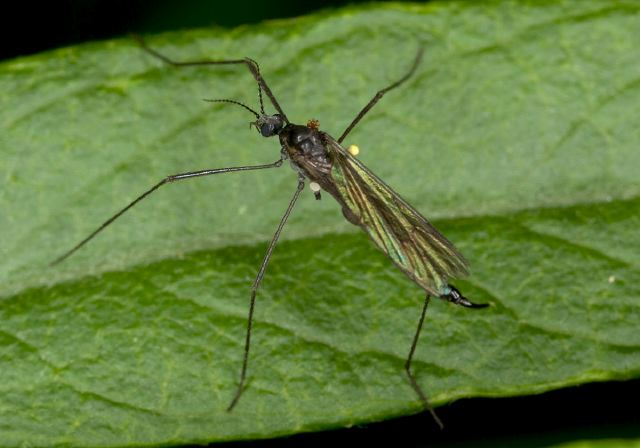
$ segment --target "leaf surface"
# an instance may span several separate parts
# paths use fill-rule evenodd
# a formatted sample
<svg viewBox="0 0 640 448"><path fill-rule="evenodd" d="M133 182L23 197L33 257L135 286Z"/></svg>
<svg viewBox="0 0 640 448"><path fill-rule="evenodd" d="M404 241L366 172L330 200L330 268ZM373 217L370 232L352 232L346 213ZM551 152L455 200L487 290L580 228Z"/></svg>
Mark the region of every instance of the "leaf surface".
<svg viewBox="0 0 640 448"><path fill-rule="evenodd" d="M319 203L308 190L303 194L277 247L258 297L248 387L234 413L225 412L239 374L250 287L268 242L297 184L290 169L214 176L165 186L67 261L52 269L46 265L164 175L200 169L266 163L278 159L278 144L247 130L251 116L238 107L207 104L202 98L233 98L257 108L256 85L243 67L172 69L142 53L130 39L82 45L0 64L0 239L0 438L5 446L123 446L168 445L266 437L352 425L418 412L422 409L402 370L424 296L343 217L328 194ZM415 374L436 406L461 397L524 395L592 381L633 378L640 374L640 206L638 105L640 101L640 7L635 1L455 2L354 8L230 31L196 30L147 38L151 46L176 59L252 57L261 63L261 70L292 122L318 118L322 128L337 137L375 92L399 77L410 64L420 41L426 41L425 61L414 78L384 98L345 141L361 147L360 159L435 223L471 262L473 276L455 283L473 301L493 304L486 310L469 310L438 302L432 304L415 358Z"/></svg>

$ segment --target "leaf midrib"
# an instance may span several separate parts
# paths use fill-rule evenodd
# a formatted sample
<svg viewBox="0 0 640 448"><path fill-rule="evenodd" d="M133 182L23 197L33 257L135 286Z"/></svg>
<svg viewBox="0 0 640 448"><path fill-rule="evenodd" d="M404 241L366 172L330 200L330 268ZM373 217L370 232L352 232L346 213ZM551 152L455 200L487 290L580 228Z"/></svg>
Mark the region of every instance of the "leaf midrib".
<svg viewBox="0 0 640 448"><path fill-rule="evenodd" d="M586 251L594 257L630 268L639 268L633 262L605 253L600 249L550 233L546 233L528 226L517 217L531 213L563 211L581 207L623 204L639 200L640 196L633 196L628 198L611 201L597 201L582 203L576 203L569 206L559 206L528 208L523 208L495 214L486 214L468 215L434 220L437 226L460 221L501 220L526 232L533 235L538 239L552 239L555 243L560 243L581 251ZM261 247L270 239L270 235L264 234L264 240L259 243L243 243L227 245L213 245L192 250L175 250L181 255L177 258L164 256L150 257L140 262L129 264L123 261L120 267L101 270L93 266L92 272L84 272L76 276L69 276L58 281L52 281L48 269L40 275L23 278L19 276L11 280L11 283L18 283L21 287L14 288L4 285L5 292L0 293L0 300L14 296L28 290L60 283L71 283L88 278L92 278L112 272L125 272L132 269L162 261L181 258L192 254L210 252L232 247L245 248L254 248ZM359 230L323 233L311 236L295 237L288 238L285 231L282 241L292 242L320 238L327 238L358 234ZM464 279L476 287L485 290L482 285L474 283L472 277ZM484 292L498 300L496 296L488 291ZM72 263L72 259L66 263Z"/></svg>

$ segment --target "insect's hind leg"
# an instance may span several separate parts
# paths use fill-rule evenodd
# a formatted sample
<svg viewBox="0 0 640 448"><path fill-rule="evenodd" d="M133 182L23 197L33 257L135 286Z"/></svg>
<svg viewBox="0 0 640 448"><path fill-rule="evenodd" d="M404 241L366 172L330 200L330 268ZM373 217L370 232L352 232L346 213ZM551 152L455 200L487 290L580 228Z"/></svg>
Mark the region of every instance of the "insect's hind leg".
<svg viewBox="0 0 640 448"><path fill-rule="evenodd" d="M349 125L337 140L340 144L359 122L387 92L399 86L409 79L414 73L421 62L424 51L424 46L421 45L417 53L411 68L399 79L390 85L378 91L365 107L361 110L353 121Z"/></svg>
<svg viewBox="0 0 640 448"><path fill-rule="evenodd" d="M429 411L435 421L442 430L444 427L442 422L439 418L430 404L424 392L417 382L417 381L411 370L411 364L425 318L428 305L430 301L430 297L427 293L424 303L421 314L411 346L407 359L406 359L404 367L410 383L416 393L422 402L425 410Z"/></svg>
<svg viewBox="0 0 640 448"><path fill-rule="evenodd" d="M441 421L430 404L424 392L417 382L411 370L411 364L425 318L428 305L430 301L430 297L427 293L418 324L404 368L412 387L420 398L425 409L430 412L437 424L442 430L443 426ZM444 293L438 297L455 304L470 308L483 308L489 306L488 304L476 304L470 301L463 296L458 289L450 285L448 285Z"/></svg>
<svg viewBox="0 0 640 448"><path fill-rule="evenodd" d="M287 123L289 122L286 116L272 92L261 74L258 63L252 59L247 57L240 59L218 60L207 60L181 61L176 61L149 47L141 36L134 34L131 35L145 52L167 64L177 67L214 65L232 65L245 64L258 84L258 88L260 107L262 114L265 114L262 93L264 91L274 107Z"/></svg>

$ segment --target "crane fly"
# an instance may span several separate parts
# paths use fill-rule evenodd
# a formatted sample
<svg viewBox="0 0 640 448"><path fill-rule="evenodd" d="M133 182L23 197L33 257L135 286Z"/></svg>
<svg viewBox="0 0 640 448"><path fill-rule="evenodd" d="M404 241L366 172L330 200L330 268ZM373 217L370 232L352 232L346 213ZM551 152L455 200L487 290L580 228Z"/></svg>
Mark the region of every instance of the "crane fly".
<svg viewBox="0 0 640 448"><path fill-rule="evenodd" d="M288 160L297 175L297 187L268 247L252 286L251 291L242 364L237 387L227 408L229 412L236 406L245 388L256 296L271 256L285 224L307 181L317 200L321 199L321 192L327 192L338 202L346 219L366 232L376 246L390 258L392 262L426 293L418 323L404 367L410 384L420 399L425 409L431 413L438 425L443 427L411 370L411 364L431 297L436 297L455 304L470 308L482 308L488 305L472 303L448 282L450 278L459 278L469 275L467 262L454 246L425 218L355 157L356 147L344 148L342 142L360 121L386 93L407 81L416 71L422 60L423 46L419 49L409 70L398 80L377 92L353 120L337 140L320 129L317 120L309 120L305 126L290 122L262 75L258 63L250 58L223 60L175 61L152 49L138 36L133 36L145 52L169 65L176 67L216 65L245 65L257 83L260 112L238 101L230 99L214 99L205 101L233 104L242 107L257 118L251 124L262 137L278 137L281 146L279 159L269 164L210 169L170 175L160 181L111 217L79 243L51 263L57 264L70 256L128 210L162 186L177 181L216 174L276 168ZM265 113L263 94L268 98L277 113Z"/></svg>

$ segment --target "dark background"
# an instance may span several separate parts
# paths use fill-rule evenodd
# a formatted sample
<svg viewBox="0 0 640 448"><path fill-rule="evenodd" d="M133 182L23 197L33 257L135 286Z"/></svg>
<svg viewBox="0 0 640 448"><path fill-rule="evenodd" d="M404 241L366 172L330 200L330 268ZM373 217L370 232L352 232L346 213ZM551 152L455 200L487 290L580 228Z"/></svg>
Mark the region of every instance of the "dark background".
<svg viewBox="0 0 640 448"><path fill-rule="evenodd" d="M552 392L536 396L504 399L468 399L437 409L447 428L439 430L428 414L423 414L355 428L300 435L272 441L234 443L223 446L238 447L248 446L283 447L364 443L368 445L389 444L404 446L455 447L541 447L572 440L584 439L640 437L640 407L636 404L640 397L640 379L627 382L591 384ZM25 1L0 7L0 60L89 41L119 37L130 32L147 33L211 26L232 27L243 24L257 23L263 20L298 16L322 9L363 2L355 1L326 0L322 2L283 0L219 2L200 0L160 0L154 1L132 0L68 0L47 2Z"/></svg>
<svg viewBox="0 0 640 448"><path fill-rule="evenodd" d="M0 60L92 40L110 39L132 32L147 33L211 26L233 27L238 25L255 23L270 19L293 17L323 9L364 2L356 0L349 2L342 0L304 1L296 0L224 1L202 0L68 0L39 1L24 0L20 2L7 2L0 6Z"/></svg>

